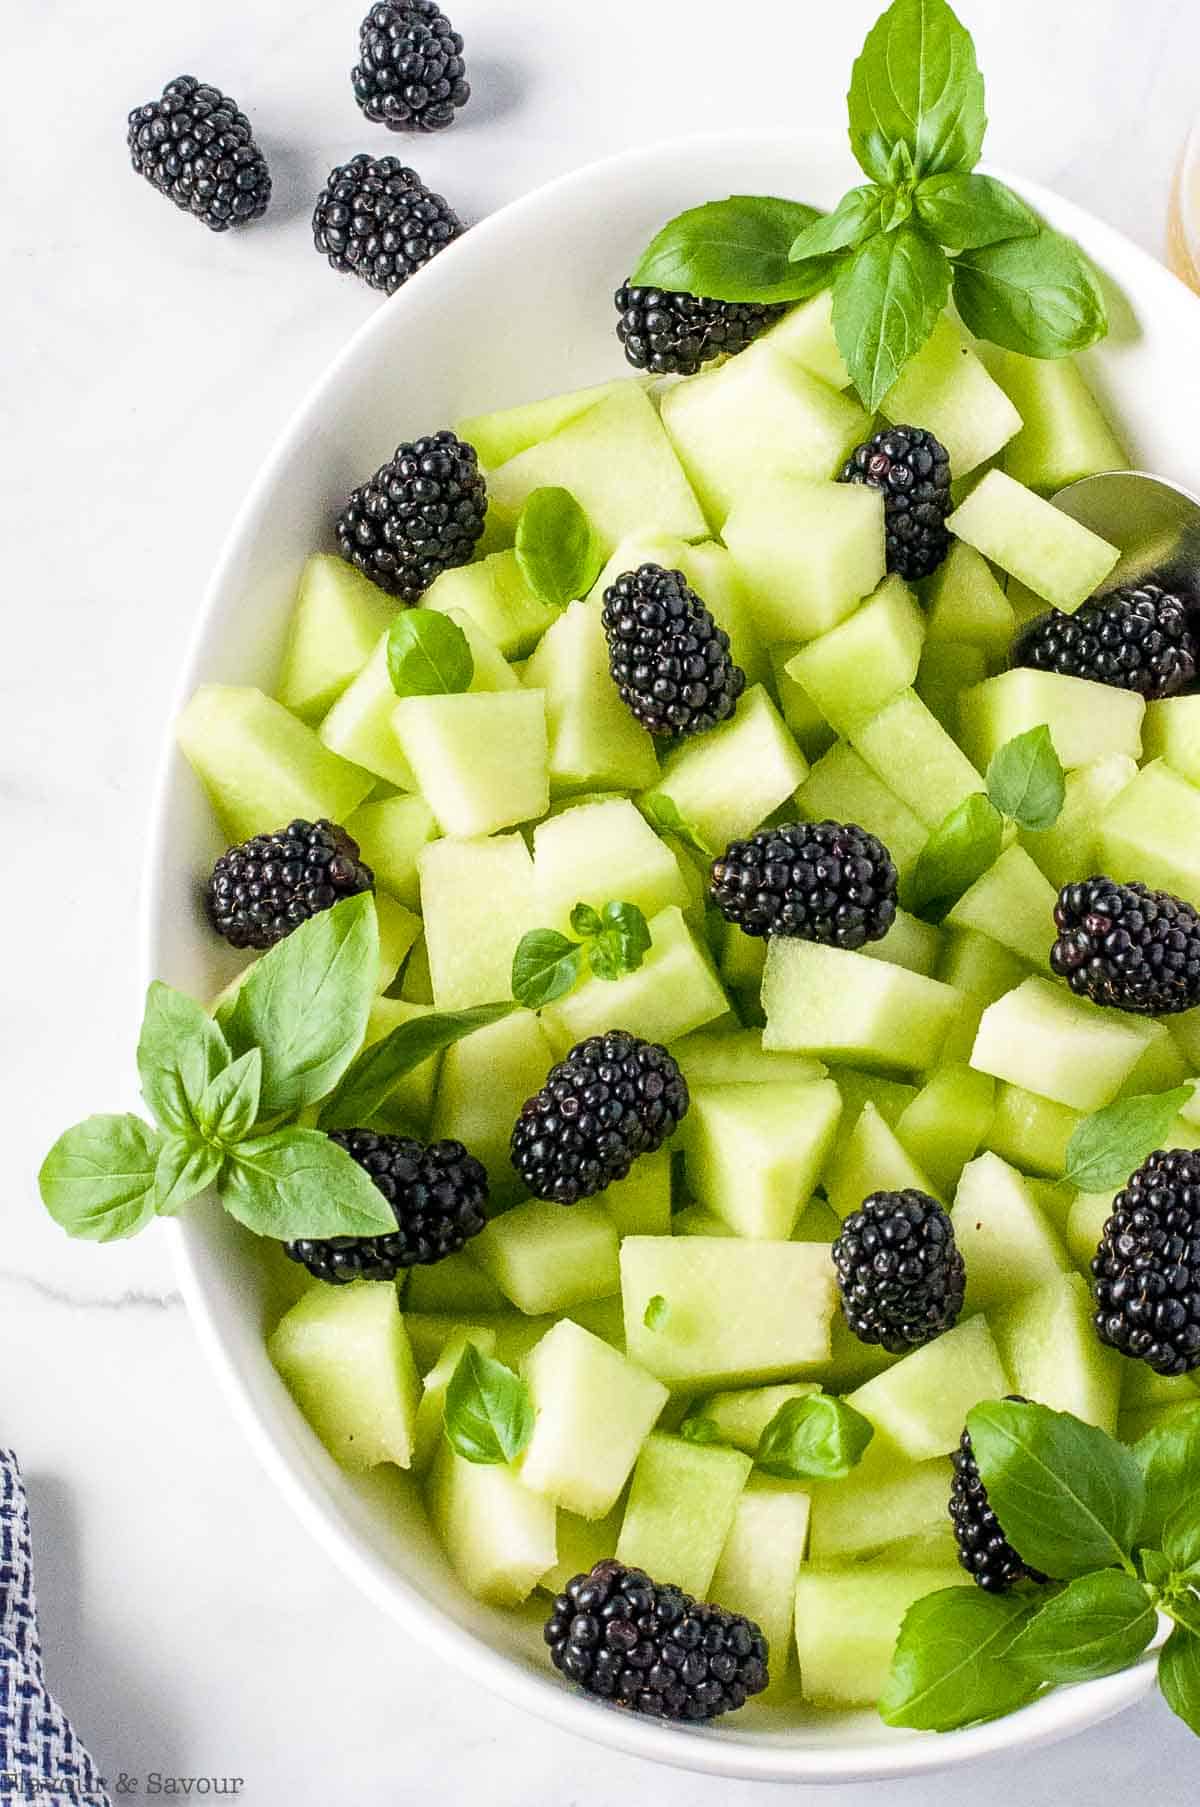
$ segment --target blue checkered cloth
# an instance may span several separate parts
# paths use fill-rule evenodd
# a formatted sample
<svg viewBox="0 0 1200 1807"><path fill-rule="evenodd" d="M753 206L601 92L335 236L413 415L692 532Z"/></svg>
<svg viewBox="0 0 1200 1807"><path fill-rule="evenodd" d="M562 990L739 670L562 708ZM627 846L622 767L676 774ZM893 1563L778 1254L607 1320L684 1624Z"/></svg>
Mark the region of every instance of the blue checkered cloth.
<svg viewBox="0 0 1200 1807"><path fill-rule="evenodd" d="M0 1804L4 1807L112 1807L96 1767L45 1686L36 1611L28 1506L16 1459L11 1453L0 1449Z"/></svg>

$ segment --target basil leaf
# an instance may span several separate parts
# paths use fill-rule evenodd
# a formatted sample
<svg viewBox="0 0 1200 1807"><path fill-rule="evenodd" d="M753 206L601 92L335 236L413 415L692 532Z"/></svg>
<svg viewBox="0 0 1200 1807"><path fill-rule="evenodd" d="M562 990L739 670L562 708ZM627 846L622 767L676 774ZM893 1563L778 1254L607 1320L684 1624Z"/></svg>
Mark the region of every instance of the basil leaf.
<svg viewBox="0 0 1200 1807"><path fill-rule="evenodd" d="M1161 1691L1169 1707L1195 1734L1200 1735L1200 1635L1176 1625L1160 1654L1158 1665L1158 1680Z"/></svg>
<svg viewBox="0 0 1200 1807"><path fill-rule="evenodd" d="M992 176L955 171L926 177L917 187L914 199L918 219L940 243L958 250L971 249L1015 238L1035 235L1040 229L1036 216L1012 190Z"/></svg>
<svg viewBox="0 0 1200 1807"><path fill-rule="evenodd" d="M240 1141L248 1137L257 1119L261 1092L262 1056L260 1048L251 1048L211 1081L198 1106L197 1114L200 1130L205 1138L226 1145Z"/></svg>
<svg viewBox="0 0 1200 1807"><path fill-rule="evenodd" d="M679 1426L679 1434L684 1440L699 1444L709 1444L718 1443L722 1440L720 1429L712 1419L700 1414L686 1417Z"/></svg>
<svg viewBox="0 0 1200 1807"><path fill-rule="evenodd" d="M987 793L994 807L1024 830L1041 831L1051 828L1059 818L1065 797L1065 775L1047 726L1041 724L1015 737L999 748L989 764L986 776Z"/></svg>
<svg viewBox="0 0 1200 1807"><path fill-rule="evenodd" d="M340 1146L319 1130L291 1126L243 1143L229 1151L220 1189L221 1201L227 1211L253 1233L278 1240L377 1235L395 1228L395 1217L390 1205L362 1168Z"/></svg>
<svg viewBox="0 0 1200 1807"><path fill-rule="evenodd" d="M652 792L644 795L639 801L639 806L647 821L662 834L672 835L694 851L709 859L714 858L714 851L704 840L697 829L684 818L673 798L665 793Z"/></svg>
<svg viewBox="0 0 1200 1807"><path fill-rule="evenodd" d="M1164 1599L1160 1602L1161 1607L1177 1624L1194 1633L1200 1634L1200 1595L1193 1587L1182 1590L1176 1588Z"/></svg>
<svg viewBox="0 0 1200 1807"><path fill-rule="evenodd" d="M1142 1514L1145 1492L1140 1469L1130 1450L1103 1431L1076 1418L1038 1405L1006 1401L981 1404L968 1413L968 1425L979 1470L993 1510L1008 1539L1029 1564L1057 1580L1068 1580L1098 1568L1127 1567Z"/></svg>
<svg viewBox="0 0 1200 1807"><path fill-rule="evenodd" d="M229 1063L231 1056L224 1034L206 1010L192 998L157 980L150 984L136 1054L143 1098L162 1129L186 1135L198 1126L197 1109L208 1085Z"/></svg>
<svg viewBox="0 0 1200 1807"><path fill-rule="evenodd" d="M434 609L413 607L401 610L392 623L387 637L387 665L392 688L399 697L457 694L468 691L474 677L474 660L468 640L462 628L446 614Z"/></svg>
<svg viewBox="0 0 1200 1807"><path fill-rule="evenodd" d="M881 1717L890 1726L944 1732L1003 1715L1033 1699L1042 1684L1007 1661L1008 1650L1030 1614L1030 1600L1020 1593L993 1596L969 1585L943 1589L916 1601L905 1614L888 1677L877 1705Z"/></svg>
<svg viewBox="0 0 1200 1807"><path fill-rule="evenodd" d="M1148 1431L1132 1448L1142 1473L1145 1485L1145 1504L1138 1534L1138 1541L1156 1546L1160 1543L1166 1524L1178 1510L1194 1497L1200 1472L1200 1404L1200 1400ZM1148 1578L1154 1580L1147 1565Z"/></svg>
<svg viewBox="0 0 1200 1807"><path fill-rule="evenodd" d="M882 206L893 199L883 190L872 185L849 189L832 212L814 221L797 236L790 249L789 258L794 263L856 247L882 228Z"/></svg>
<svg viewBox="0 0 1200 1807"><path fill-rule="evenodd" d="M511 1014L515 1006L509 1002L419 1016L403 1023L359 1053L321 1107L316 1126L327 1131L368 1125L403 1077L458 1040Z"/></svg>
<svg viewBox="0 0 1200 1807"><path fill-rule="evenodd" d="M587 594L603 566L602 552L585 511L571 492L563 487L547 486L532 490L523 507L515 531L515 556L526 583L542 601L559 608Z"/></svg>
<svg viewBox="0 0 1200 1807"><path fill-rule="evenodd" d="M601 933L604 926L600 915L591 905L582 902L575 904L570 917L570 925L574 933L582 938L592 937Z"/></svg>
<svg viewBox="0 0 1200 1807"><path fill-rule="evenodd" d="M1065 1589L1049 1596L1015 1638L1008 1653L1009 1660L1028 1674L1031 1680L1052 1683L1073 1683L1098 1678L1129 1666L1151 1643L1157 1627L1157 1615L1142 1584L1124 1572L1108 1569L1077 1577Z"/></svg>
<svg viewBox="0 0 1200 1807"><path fill-rule="evenodd" d="M614 981L627 974L638 970L651 946L651 936L643 913L636 905L620 902L609 902L603 907L601 931L591 939L587 950L589 965L594 975L602 979Z"/></svg>
<svg viewBox="0 0 1200 1807"><path fill-rule="evenodd" d="M1137 1564L1142 1577L1153 1587L1160 1590L1166 1588L1171 1580L1171 1567L1159 1550L1143 1547L1137 1551Z"/></svg>
<svg viewBox="0 0 1200 1807"><path fill-rule="evenodd" d="M583 948L554 930L533 930L522 937L515 951L512 968L512 992L517 1003L531 1009L537 1009L567 994L577 982L582 970Z"/></svg>
<svg viewBox="0 0 1200 1807"><path fill-rule="evenodd" d="M219 1176L224 1158L222 1150L193 1137L170 1135L163 1138L155 1173L156 1208L159 1215L173 1215L186 1203L213 1185Z"/></svg>
<svg viewBox="0 0 1200 1807"><path fill-rule="evenodd" d="M966 798L934 829L921 852L909 889L908 907L939 921L962 895L997 859L1002 847L1003 821L993 804L981 791Z"/></svg>
<svg viewBox="0 0 1200 1807"><path fill-rule="evenodd" d="M1161 1146L1182 1106L1188 1102L1192 1091L1190 1084L1165 1092L1121 1099L1086 1117L1073 1132L1067 1146L1064 1181L1085 1192L1104 1192L1123 1185L1147 1156Z"/></svg>
<svg viewBox="0 0 1200 1807"><path fill-rule="evenodd" d="M820 1478L828 1480L845 1478L860 1461L875 1433L871 1422L842 1400L829 1395L815 1394L805 1398L788 1400L777 1411L762 1432L755 1458L756 1465L769 1475L786 1479Z"/></svg>
<svg viewBox="0 0 1200 1807"><path fill-rule="evenodd" d="M669 1307L666 1298L659 1293L651 1296L646 1305L643 1316L643 1326L650 1330L657 1330L663 1326L669 1317Z"/></svg>
<svg viewBox="0 0 1200 1807"><path fill-rule="evenodd" d="M868 411L875 412L909 360L925 345L946 303L951 269L942 248L909 223L867 240L841 267L833 289L833 325L837 343L860 398Z"/></svg>
<svg viewBox="0 0 1200 1807"><path fill-rule="evenodd" d="M660 230L638 261L629 280L634 284L732 302L784 302L802 300L828 284L829 270L814 262L797 269L789 261L790 249L802 230L820 217L817 209L778 197L741 195L707 203L681 213Z"/></svg>
<svg viewBox="0 0 1200 1807"><path fill-rule="evenodd" d="M262 1050L260 1113L265 1120L292 1114L324 1097L343 1074L363 1039L378 977L378 931L373 896L366 892L343 901L307 920L258 960L240 989L224 1028L235 1056L257 1046Z"/></svg>
<svg viewBox="0 0 1200 1807"><path fill-rule="evenodd" d="M1196 1476L1193 1474L1193 1496L1178 1507L1165 1524L1163 1531L1162 1552L1178 1575L1191 1575L1200 1573L1200 1500L1195 1494Z"/></svg>
<svg viewBox="0 0 1200 1807"><path fill-rule="evenodd" d="M965 251L953 261L954 299L965 326L977 336L1032 357L1057 358L1082 349L1102 338L1108 330L1107 308L1097 280L1084 255L1072 241L1044 227L1036 235Z"/></svg>
<svg viewBox="0 0 1200 1807"><path fill-rule="evenodd" d="M446 1436L458 1455L475 1464L496 1465L513 1461L527 1445L533 1430L534 1414L526 1386L511 1370L480 1351L472 1342L467 1344L450 1380L445 1394L444 1421Z"/></svg>
<svg viewBox="0 0 1200 1807"><path fill-rule="evenodd" d="M971 37L944 0L894 0L866 37L862 52L854 64L848 98L851 148L862 169L877 182L896 183L902 168L921 177L944 171L973 169L980 156L986 123L983 86ZM894 161L899 146L911 155Z"/></svg>
<svg viewBox="0 0 1200 1807"><path fill-rule="evenodd" d="M98 1241L122 1239L138 1233L153 1219L156 1207L155 1175L161 1138L141 1119L131 1115L95 1115L72 1127L59 1137L44 1160L38 1178L41 1197L51 1217L72 1237Z"/></svg>

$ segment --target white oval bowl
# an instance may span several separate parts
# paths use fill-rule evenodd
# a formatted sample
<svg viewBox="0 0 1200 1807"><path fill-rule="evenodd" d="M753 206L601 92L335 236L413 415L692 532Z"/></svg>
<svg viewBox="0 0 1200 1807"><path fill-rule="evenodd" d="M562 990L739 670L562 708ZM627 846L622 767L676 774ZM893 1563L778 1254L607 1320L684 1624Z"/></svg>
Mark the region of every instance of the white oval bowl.
<svg viewBox="0 0 1200 1807"><path fill-rule="evenodd" d="M611 293L657 226L683 208L733 192L779 193L829 207L856 176L842 140L830 135L737 132L706 135L620 155L553 182L473 227L365 323L301 406L241 508L205 597L177 702L204 681L272 684L301 567L308 553L329 543L333 519L346 494L406 439L473 413L572 389L627 372L615 340ZM451 1574L405 1476L349 1477L333 1463L307 1428L267 1359L263 1339L272 1302L244 1234L209 1200L170 1224L181 1286L205 1349L258 1455L291 1506L349 1577L416 1637L506 1699L598 1743L666 1763L729 1777L804 1782L896 1777L1054 1740L1107 1718L1145 1695L1154 1684L1150 1657L1122 1674L1050 1694L1009 1718L943 1736L888 1730L874 1714L810 1715L798 1723L753 1708L745 1721L704 1729L671 1727L592 1702L565 1687L546 1660L537 1618L494 1611L471 1600ZM1091 378L1121 426L1135 466L1194 484L1189 454L1200 407L1200 360L1185 353L1200 334L1200 303L1160 265L1112 229L1035 184L1012 182L1049 221L1077 238L1109 281L1114 330L1089 357ZM172 745L165 754L155 807L144 896L147 971L202 997L211 996L234 970L197 910L198 883L222 845L200 787Z"/></svg>

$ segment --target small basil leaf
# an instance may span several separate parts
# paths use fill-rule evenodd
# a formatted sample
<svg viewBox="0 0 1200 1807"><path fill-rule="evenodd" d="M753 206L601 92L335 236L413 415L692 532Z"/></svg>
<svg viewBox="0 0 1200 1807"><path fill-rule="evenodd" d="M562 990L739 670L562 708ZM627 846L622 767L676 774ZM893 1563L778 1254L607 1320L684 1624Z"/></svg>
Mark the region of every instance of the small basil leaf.
<svg viewBox="0 0 1200 1807"><path fill-rule="evenodd" d="M204 1137L221 1144L236 1143L248 1137L257 1119L261 1091L262 1059L261 1049L251 1048L212 1080L200 1101L197 1112L199 1128Z"/></svg>
<svg viewBox="0 0 1200 1807"><path fill-rule="evenodd" d="M651 945L650 931L642 911L635 905L619 902L609 902L603 908L600 932L593 938L588 948L588 958L592 972L602 979L615 980L640 968Z"/></svg>
<svg viewBox="0 0 1200 1807"><path fill-rule="evenodd" d="M156 1208L159 1215L174 1215L182 1206L214 1184L220 1174L224 1157L222 1150L193 1137L170 1135L163 1139L155 1174Z"/></svg>
<svg viewBox="0 0 1200 1807"><path fill-rule="evenodd" d="M926 343L944 307L949 288L950 265L938 244L907 223L894 230L868 239L841 267L833 288L833 325L837 343L864 407L874 413L906 365Z"/></svg>
<svg viewBox="0 0 1200 1807"><path fill-rule="evenodd" d="M663 1326L669 1317L669 1307L666 1298L660 1294L652 1295L646 1305L643 1316L643 1326L652 1331L657 1330Z"/></svg>
<svg viewBox="0 0 1200 1807"><path fill-rule="evenodd" d="M912 175L925 176L944 171L972 169L980 156L986 123L983 86L971 37L945 0L894 0L869 33L853 69L848 99L851 148L862 169L877 182L894 183Z"/></svg>
<svg viewBox="0 0 1200 1807"><path fill-rule="evenodd" d="M1007 1656L1035 1682L1072 1683L1098 1678L1129 1666L1150 1645L1157 1627L1157 1615L1142 1585L1126 1573L1110 1569L1079 1576L1064 1589L1050 1596L1016 1635Z"/></svg>
<svg viewBox="0 0 1200 1807"><path fill-rule="evenodd" d="M890 198L882 189L872 185L848 190L832 212L816 220L799 234L791 246L789 258L794 263L856 247L882 228L881 206Z"/></svg>
<svg viewBox="0 0 1200 1807"><path fill-rule="evenodd" d="M1191 1588L1181 1589L1177 1587L1161 1602L1164 1611L1179 1625L1191 1632L1200 1635L1200 1594Z"/></svg>
<svg viewBox="0 0 1200 1807"><path fill-rule="evenodd" d="M980 792L967 797L934 829L921 852L909 890L908 904L911 909L939 921L966 890L997 860L1002 847L1003 821L993 804Z"/></svg>
<svg viewBox="0 0 1200 1807"><path fill-rule="evenodd" d="M399 697L457 694L468 691L474 677L474 660L468 640L462 628L446 614L434 609L411 607L401 611L392 622L387 638L387 663L392 688Z"/></svg>
<svg viewBox="0 0 1200 1807"><path fill-rule="evenodd" d="M673 798L666 793L652 792L644 795L638 802L644 816L658 832L673 836L694 851L709 859L714 858L714 850L704 840L697 829L685 820Z"/></svg>
<svg viewBox="0 0 1200 1807"><path fill-rule="evenodd" d="M1176 1573L1183 1575L1200 1574L1200 1500L1193 1491L1193 1497L1180 1505L1168 1520L1163 1531L1162 1551ZM1193 1489L1197 1478L1193 1474Z"/></svg>
<svg viewBox="0 0 1200 1807"><path fill-rule="evenodd" d="M162 1129L185 1135L197 1127L197 1109L207 1087L232 1058L224 1034L207 1011L190 997L157 980L150 985L136 1054L143 1098Z"/></svg>
<svg viewBox="0 0 1200 1807"><path fill-rule="evenodd" d="M1137 1563L1139 1571L1146 1582L1156 1589L1163 1589L1169 1585L1171 1578L1171 1566L1158 1550L1150 1548L1140 1548L1137 1553Z"/></svg>
<svg viewBox="0 0 1200 1807"><path fill-rule="evenodd" d="M537 1009L567 994L577 982L582 970L583 948L554 930L533 930L522 937L515 951L512 968L512 992L517 1003L529 1009Z"/></svg>
<svg viewBox="0 0 1200 1807"><path fill-rule="evenodd" d="M533 1431L534 1414L526 1385L508 1368L483 1353L473 1344L468 1342L448 1384L445 1397L444 1422L446 1436L457 1454L473 1464L494 1465L512 1462L526 1446Z"/></svg>
<svg viewBox="0 0 1200 1807"><path fill-rule="evenodd" d="M38 1178L41 1197L51 1217L72 1237L100 1241L122 1239L138 1233L154 1218L157 1201L155 1175L161 1141L154 1129L133 1115L96 1115L76 1125L59 1137L42 1163Z"/></svg>
<svg viewBox="0 0 1200 1807"><path fill-rule="evenodd" d="M573 932L582 939L599 934L603 928L603 923L599 913L591 905L581 902L575 905L571 913L570 924Z"/></svg>
<svg viewBox="0 0 1200 1807"><path fill-rule="evenodd" d="M1177 1625L1164 1646L1159 1658L1158 1669L1159 1686L1170 1709L1200 1736L1200 1635Z"/></svg>
<svg viewBox="0 0 1200 1807"><path fill-rule="evenodd" d="M906 1613L879 1704L880 1716L891 1726L943 1732L1009 1713L1036 1696L1041 1684L1007 1660L1009 1649L1031 1612L1030 1599L1019 1593L991 1595L969 1585L937 1591L915 1602Z"/></svg>
<svg viewBox="0 0 1200 1807"><path fill-rule="evenodd" d="M965 326L977 336L1031 357L1058 358L1080 350L1102 338L1108 330L1107 308L1098 281L1083 254L1072 241L1043 227L1034 237L1014 239L966 251L953 260L954 299Z"/></svg>
<svg viewBox="0 0 1200 1807"><path fill-rule="evenodd" d="M1146 1493L1145 1505L1138 1533L1139 1541L1152 1545L1160 1544L1167 1521L1194 1497L1200 1470L1200 1402L1185 1408L1150 1430L1133 1446L1133 1453L1143 1474ZM1147 1578L1154 1581L1150 1566L1151 1550L1144 1555Z"/></svg>
<svg viewBox="0 0 1200 1807"><path fill-rule="evenodd" d="M828 284L829 270L822 264L810 263L798 268L789 263L789 251L802 230L821 216L815 208L775 197L741 195L686 210L661 229L637 263L630 279L633 284L731 302L784 302L802 300Z"/></svg>
<svg viewBox="0 0 1200 1807"><path fill-rule="evenodd" d="M721 1431L713 1420L702 1414L687 1416L680 1425L679 1434L684 1440L699 1444L712 1444L721 1442Z"/></svg>
<svg viewBox="0 0 1200 1807"><path fill-rule="evenodd" d="M255 1234L283 1241L299 1238L325 1239L336 1236L374 1236L395 1228L395 1216L385 1197L347 1152L318 1129L288 1127L242 1143L228 1152L219 1193L225 1210Z"/></svg>
<svg viewBox="0 0 1200 1807"><path fill-rule="evenodd" d="M328 1131L368 1125L402 1078L457 1041L511 1014L515 1006L509 1003L476 1006L458 1011L434 1012L402 1023L358 1054L320 1110L318 1128Z"/></svg>
<svg viewBox="0 0 1200 1807"><path fill-rule="evenodd" d="M517 523L514 548L516 559L526 583L542 601L561 608L589 592L603 564L602 551L583 508L568 489L549 486L534 489L526 499Z"/></svg>
<svg viewBox="0 0 1200 1807"><path fill-rule="evenodd" d="M994 807L1024 830L1038 831L1049 829L1058 820L1065 797L1065 774L1047 726L1041 724L1015 737L999 748L989 764L986 776L987 793Z"/></svg>
<svg viewBox="0 0 1200 1807"><path fill-rule="evenodd" d="M917 215L924 227L944 245L960 250L973 249L1014 238L1034 236L1040 229L1036 216L1010 188L991 176L956 171L925 177L914 193Z"/></svg>
<svg viewBox="0 0 1200 1807"><path fill-rule="evenodd" d="M826 1394L815 1394L805 1398L785 1401L763 1430L755 1458L757 1466L766 1473L784 1479L818 1478L828 1480L845 1478L861 1460L875 1432L871 1422L844 1401Z"/></svg>
<svg viewBox="0 0 1200 1807"><path fill-rule="evenodd" d="M1122 1186L1150 1153L1161 1146L1181 1108L1192 1096L1190 1084L1169 1091L1121 1099L1088 1116L1076 1127L1067 1145L1064 1180L1082 1191L1103 1192Z"/></svg>

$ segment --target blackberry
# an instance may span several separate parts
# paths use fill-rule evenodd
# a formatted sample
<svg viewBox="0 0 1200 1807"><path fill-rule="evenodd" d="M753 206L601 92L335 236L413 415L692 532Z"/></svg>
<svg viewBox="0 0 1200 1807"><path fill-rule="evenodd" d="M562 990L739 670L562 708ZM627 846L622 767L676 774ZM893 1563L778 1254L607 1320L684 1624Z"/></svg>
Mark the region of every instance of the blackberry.
<svg viewBox="0 0 1200 1807"><path fill-rule="evenodd" d="M1119 884L1101 875L1061 888L1053 917L1059 932L1049 954L1052 971L1065 978L1073 991L1099 1004L1131 1013L1153 1015L1180 1013L1200 1004L1200 915L1190 904L1164 891L1156 891L1138 883Z"/></svg>
<svg viewBox="0 0 1200 1807"><path fill-rule="evenodd" d="M345 898L374 888L374 873L360 858L358 845L345 829L324 819L313 824L299 818L283 829L251 838L218 857L206 887L206 906L212 926L235 948L269 949L308 919Z"/></svg>
<svg viewBox="0 0 1200 1807"><path fill-rule="evenodd" d="M439 130L449 126L470 95L462 52L464 42L434 0L387 0L372 7L360 24L359 60L350 73L356 99L366 118L395 130Z"/></svg>
<svg viewBox="0 0 1200 1807"><path fill-rule="evenodd" d="M340 555L387 592L410 604L417 602L441 572L467 563L483 530L487 504L486 486L474 448L446 429L398 447L392 458L351 494L335 525Z"/></svg>
<svg viewBox="0 0 1200 1807"><path fill-rule="evenodd" d="M760 831L749 839L731 843L712 867L710 897L724 917L752 937L789 936L850 950L885 937L896 916L898 876L895 865L881 841L857 825L826 821L817 824L791 823Z"/></svg>
<svg viewBox="0 0 1200 1807"><path fill-rule="evenodd" d="M886 567L909 583L926 578L941 564L949 549L950 537L944 524L952 508L950 491L951 477L948 453L931 432L917 427L897 425L886 428L854 450L837 480L879 489L884 495Z"/></svg>
<svg viewBox="0 0 1200 1807"><path fill-rule="evenodd" d="M611 674L621 697L636 719L652 734L659 736L688 735L707 731L732 714L745 686L745 672L733 662L729 638L681 574L648 562L618 577L605 591L602 621L607 638Z"/></svg>
<svg viewBox="0 0 1200 1807"><path fill-rule="evenodd" d="M355 1129L333 1132L329 1138L347 1151L393 1207L397 1230L366 1238L342 1236L325 1239L298 1239L284 1243L285 1253L320 1281L343 1286L356 1279L389 1280L413 1265L430 1265L459 1250L484 1227L488 1185L485 1169L458 1141L442 1140L426 1145L409 1137Z"/></svg>
<svg viewBox="0 0 1200 1807"><path fill-rule="evenodd" d="M754 303L730 303L678 292L635 286L627 280L614 294L618 315L617 334L630 365L657 375L694 375L705 362L741 351L786 311L781 305Z"/></svg>
<svg viewBox="0 0 1200 1807"><path fill-rule="evenodd" d="M375 160L362 153L332 170L315 204L313 223L314 243L336 271L354 273L372 287L390 295L465 229L446 199L424 187L415 173L393 156Z"/></svg>
<svg viewBox="0 0 1200 1807"><path fill-rule="evenodd" d="M1023 1579L1045 1584L1049 1577L1025 1563L1007 1539L989 1502L987 1492L979 1472L969 1432L964 1427L958 1449L953 1455L954 1475L949 1505L960 1565L972 1576L978 1586L992 1593L1006 1592ZM1028 1403L1021 1395L1008 1395L1012 1403Z"/></svg>
<svg viewBox="0 0 1200 1807"><path fill-rule="evenodd" d="M1092 1265L1096 1301L1095 1326L1102 1342L1170 1377L1200 1368L1200 1151L1155 1151L1133 1173L1115 1199Z"/></svg>
<svg viewBox="0 0 1200 1807"><path fill-rule="evenodd" d="M677 1721L702 1722L737 1709L769 1685L769 1647L760 1627L750 1619L712 1604L701 1604L674 1585L656 1585L645 1572L606 1559L569 1581L564 1592L555 1598L543 1632L554 1666L588 1693L649 1716Z"/></svg>
<svg viewBox="0 0 1200 1807"><path fill-rule="evenodd" d="M851 1330L859 1340L899 1354L925 1344L954 1325L963 1306L965 1275L963 1258L956 1245L952 1223L942 1206L922 1191L907 1189L870 1193L858 1211L846 1218L832 1248L844 1313Z"/></svg>
<svg viewBox="0 0 1200 1807"><path fill-rule="evenodd" d="M1072 616L1055 608L1031 622L1013 645L1011 664L1085 679L1136 692L1151 700L1173 696L1196 678L1197 646L1193 620L1196 600L1168 592L1153 583L1119 588L1103 596L1090 599Z"/></svg>
<svg viewBox="0 0 1200 1807"><path fill-rule="evenodd" d="M613 1181L625 1178L637 1156L658 1149L674 1132L690 1106L688 1087L674 1059L661 1047L616 1029L581 1041L550 1072L543 1088L525 1103L511 1135L511 1162L534 1196L568 1205L602 1192Z"/></svg>
<svg viewBox="0 0 1200 1807"><path fill-rule="evenodd" d="M194 215L214 232L249 223L266 213L271 194L271 177L263 154L255 143L249 121L233 101L216 88L185 74L167 83L160 98L133 110L129 115L127 140L133 168L181 209Z"/></svg>

